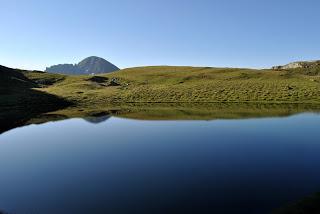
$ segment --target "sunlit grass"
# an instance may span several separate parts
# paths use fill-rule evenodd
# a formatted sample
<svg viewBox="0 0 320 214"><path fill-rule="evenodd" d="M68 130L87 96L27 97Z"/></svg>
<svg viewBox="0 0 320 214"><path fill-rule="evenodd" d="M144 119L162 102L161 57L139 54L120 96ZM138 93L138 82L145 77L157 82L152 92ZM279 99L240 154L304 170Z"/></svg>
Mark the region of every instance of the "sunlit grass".
<svg viewBox="0 0 320 214"><path fill-rule="evenodd" d="M88 76L55 76L57 82L42 89L41 90L51 93L75 102L79 104L84 105L106 102L241 102L276 103L320 103L320 77L316 75L307 75L302 72L262 70L219 68L174 67L164 66L158 67L146 67L125 69L117 72L101 75L110 79L115 78L120 82L120 86L111 87L90 81ZM45 76L48 74L33 74L27 75L36 79L36 75Z"/></svg>

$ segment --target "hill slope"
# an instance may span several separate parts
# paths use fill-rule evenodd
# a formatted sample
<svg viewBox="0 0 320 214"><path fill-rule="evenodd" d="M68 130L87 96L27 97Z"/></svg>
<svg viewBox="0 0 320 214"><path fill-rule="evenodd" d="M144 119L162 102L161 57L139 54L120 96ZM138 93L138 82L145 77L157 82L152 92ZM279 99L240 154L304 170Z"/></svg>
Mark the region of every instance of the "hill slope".
<svg viewBox="0 0 320 214"><path fill-rule="evenodd" d="M47 93L51 93L69 99L74 102L85 105L91 105L96 103L125 102L247 102L270 103L320 103L320 76L316 74L309 74L308 70L303 69L275 70L261 70L222 68L194 67L183 67L155 66L153 67L145 67L125 69L114 73L100 75L93 78L86 76L66 76L65 80L44 89Z"/></svg>
<svg viewBox="0 0 320 214"><path fill-rule="evenodd" d="M119 70L119 68L114 65L106 60L102 58L93 56L91 56L74 65L72 64L62 64L56 65L49 67L46 68L46 72L53 73L65 74L70 75L78 75L89 74L93 73L98 74L103 73L107 73Z"/></svg>
<svg viewBox="0 0 320 214"><path fill-rule="evenodd" d="M0 94L7 94L9 90L10 91L16 88L25 88L34 86L35 84L26 77L23 74L20 70L13 69L5 67L0 65Z"/></svg>
<svg viewBox="0 0 320 214"><path fill-rule="evenodd" d="M155 66L149 67L130 68L111 73L94 76L70 76L37 72L22 72L29 84L33 84L42 85L36 90L65 99L80 106L101 105L109 103L119 103L148 102L152 103L163 102L231 102L280 103L320 103L320 77L318 68L314 68L314 72L310 73L308 69L302 68L282 70L258 70L226 68L192 67ZM6 90L11 86L5 87L3 83L2 88Z"/></svg>
<svg viewBox="0 0 320 214"><path fill-rule="evenodd" d="M48 87L52 82L62 81L63 77L59 75L46 74L42 72L33 72L18 70L0 66L0 134L4 131L8 130L13 127L16 127L33 117L48 112L57 110L71 105L71 103L60 97L60 98L55 95L36 89L42 87ZM41 76L41 78L34 78L33 80L27 77L27 75L36 76Z"/></svg>

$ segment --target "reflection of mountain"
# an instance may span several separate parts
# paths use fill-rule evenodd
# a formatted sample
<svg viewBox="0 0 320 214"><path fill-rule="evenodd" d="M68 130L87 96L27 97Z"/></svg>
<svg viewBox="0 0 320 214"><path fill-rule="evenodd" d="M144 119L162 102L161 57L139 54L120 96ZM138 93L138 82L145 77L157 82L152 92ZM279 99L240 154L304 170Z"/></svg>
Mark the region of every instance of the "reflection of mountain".
<svg viewBox="0 0 320 214"><path fill-rule="evenodd" d="M91 123L96 124L107 121L107 120L111 118L111 115L105 115L107 116L96 117L92 117L84 118L84 120Z"/></svg>

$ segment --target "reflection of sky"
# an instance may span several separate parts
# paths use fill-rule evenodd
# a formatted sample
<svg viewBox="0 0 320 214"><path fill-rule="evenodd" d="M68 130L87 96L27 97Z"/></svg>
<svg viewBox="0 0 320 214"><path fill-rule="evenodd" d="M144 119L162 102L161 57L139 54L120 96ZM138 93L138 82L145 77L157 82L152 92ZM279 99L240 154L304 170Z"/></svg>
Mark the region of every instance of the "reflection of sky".
<svg viewBox="0 0 320 214"><path fill-rule="evenodd" d="M205 207L213 211L224 211L232 213L243 211L249 213L263 213L263 211L320 190L320 154L320 145L317 141L320 122L320 117L312 114L302 114L286 118L254 119L244 120L190 121L142 121L113 118L99 124L91 124L81 119L76 119L18 128L0 135L0 167L1 171L0 184L0 208L12 212L32 211L37 210L41 213L48 210L55 210L59 213L74 213L78 208L85 212L97 207L106 211L121 211L135 207L152 210L156 208L165 210L184 207L190 211L194 208ZM248 206L253 212L248 212Z"/></svg>

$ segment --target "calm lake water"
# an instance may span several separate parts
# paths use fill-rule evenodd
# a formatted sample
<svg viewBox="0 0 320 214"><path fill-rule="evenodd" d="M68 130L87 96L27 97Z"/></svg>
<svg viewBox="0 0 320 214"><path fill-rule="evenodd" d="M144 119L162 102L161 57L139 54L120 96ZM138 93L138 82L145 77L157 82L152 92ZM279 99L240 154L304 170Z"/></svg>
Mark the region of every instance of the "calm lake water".
<svg viewBox="0 0 320 214"><path fill-rule="evenodd" d="M320 116L312 113L305 113L283 118L246 119L241 120L185 121L145 121L125 119L113 117L90 122L82 119L72 119L56 122L51 122L40 125L31 125L11 130L0 135L0 210L10 213L20 214L31 213L57 213L61 214L80 213L110 213L114 214L143 213L201 213L263 214L314 193L320 190Z"/></svg>

